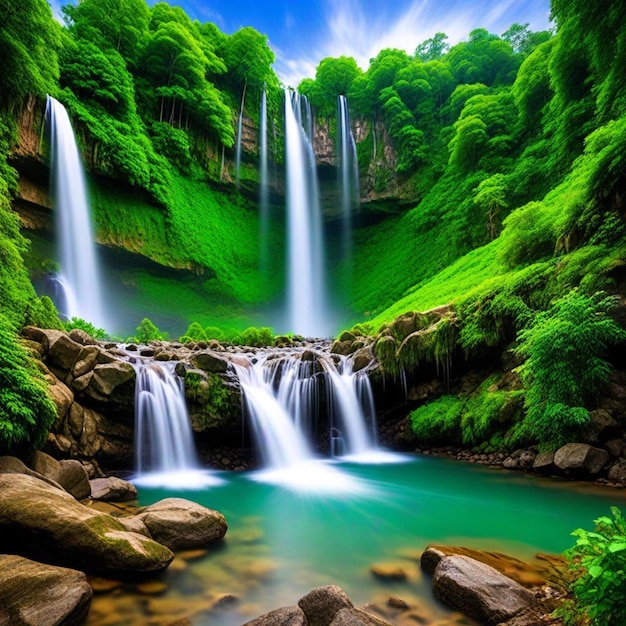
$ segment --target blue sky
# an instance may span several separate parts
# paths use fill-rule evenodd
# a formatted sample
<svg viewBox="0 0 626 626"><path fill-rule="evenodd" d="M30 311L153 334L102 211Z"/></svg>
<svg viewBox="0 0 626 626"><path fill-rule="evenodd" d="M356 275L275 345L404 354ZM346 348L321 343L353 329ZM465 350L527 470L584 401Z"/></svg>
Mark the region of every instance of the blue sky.
<svg viewBox="0 0 626 626"><path fill-rule="evenodd" d="M532 30L543 30L549 28L549 0L309 0L170 0L170 4L178 4L195 20L215 22L223 32L231 34L243 26L251 26L267 36L276 56L275 70L284 83L295 87L303 77L313 77L318 62L325 57L353 56L362 68L366 69L370 60L382 49L390 47L403 49L412 54L417 45L437 32L447 33L451 44L464 40L473 28L483 27L496 34L502 34L513 22L528 23ZM65 4L64 0L50 0L56 15L60 4Z"/></svg>

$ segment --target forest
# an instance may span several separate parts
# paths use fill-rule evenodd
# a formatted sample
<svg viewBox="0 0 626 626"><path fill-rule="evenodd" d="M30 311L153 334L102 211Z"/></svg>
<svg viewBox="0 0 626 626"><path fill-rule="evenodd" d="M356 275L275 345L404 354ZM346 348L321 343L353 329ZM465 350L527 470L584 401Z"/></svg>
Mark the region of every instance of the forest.
<svg viewBox="0 0 626 626"><path fill-rule="evenodd" d="M454 46L443 31L422 42L412 54L393 48L381 50L363 70L352 57L325 58L296 88L310 102L317 125L326 129L334 142L337 132L337 97L346 96L357 138L356 149L362 194L350 260L331 252L327 270L340 313L335 342L367 345L390 381L436 371L447 387L437 397L407 406L405 417L421 445L455 445L486 453L534 446L541 453L581 439L614 373L626 366L626 4L620 1L551 0L552 31L535 32L517 22L500 35L476 28ZM62 330L81 329L98 339L126 340L114 329L99 329L88 320L62 320L50 297L39 295L32 284L55 263L38 247L45 244L20 221L17 197L24 163L18 150L25 110L43 110L47 93L62 101L71 117L88 174L98 243L135 254L165 274L135 269L125 279L139 288L132 302L136 342L173 338L183 343L217 340L238 345L270 345L296 329L273 329L269 314L282 300L285 280L280 184L273 196L269 230L270 266L260 271L257 148L253 142L244 154L240 182L233 173L240 107L252 128L259 128L261 93L267 92L267 113L275 132L269 155L276 166L284 165L282 109L286 91L273 69L274 57L266 36L247 26L228 36L214 24L192 20L182 9L160 1L150 7L144 0L85 0L63 7L64 25L55 20L46 0L2 0L0 107L0 451L14 453L42 445L57 416L45 382L19 332L26 326ZM611 605L607 595L594 621L579 622L575 607L563 613L567 624L623 623L624 610ZM471 393L463 393L449 380L471 366L490 370ZM520 385L493 388L504 356L513 360ZM611 554L624 554L623 537L612 542ZM580 582L579 606L586 606L588 589ZM35 127L46 153L43 120ZM167 279L167 272L185 272L186 280ZM410 320L411 334L398 320Z"/></svg>

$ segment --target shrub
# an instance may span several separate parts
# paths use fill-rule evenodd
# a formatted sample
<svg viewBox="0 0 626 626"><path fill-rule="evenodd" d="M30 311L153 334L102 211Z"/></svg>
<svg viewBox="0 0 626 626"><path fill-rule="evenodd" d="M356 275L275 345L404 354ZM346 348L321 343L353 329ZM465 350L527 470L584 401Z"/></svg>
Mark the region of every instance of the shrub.
<svg viewBox="0 0 626 626"><path fill-rule="evenodd" d="M190 341L200 341L207 340L207 336L204 330L200 324L194 321L188 328L184 336L185 338L185 342ZM179 339L183 342L183 336Z"/></svg>
<svg viewBox="0 0 626 626"><path fill-rule="evenodd" d="M3 317L0 317L0 454L10 454L27 445L38 447L44 442L49 428L56 418L56 408L46 391L46 384L38 371L32 364L23 347L19 345L16 337Z"/></svg>
<svg viewBox="0 0 626 626"><path fill-rule="evenodd" d="M222 341L225 339L225 335L223 331L219 328L214 326L209 326L204 329L205 336L207 340L213 340Z"/></svg>
<svg viewBox="0 0 626 626"><path fill-rule="evenodd" d="M614 297L607 297L601 292L589 297L574 291L554 302L547 311L537 314L533 323L518 334L519 345L515 351L526 360L518 369L527 390L525 405L527 414L519 434L549 446L557 446L573 439L581 426L588 422L590 417L585 405L607 383L611 368L609 364L603 357L608 346L625 340L626 334L607 313L617 302Z"/></svg>
<svg viewBox="0 0 626 626"><path fill-rule="evenodd" d="M94 339L98 340L107 339L108 335L106 331L101 328L97 328L91 323L77 317L72 317L69 321L65 322L64 327L67 332L68 332L74 329L81 329Z"/></svg>
<svg viewBox="0 0 626 626"><path fill-rule="evenodd" d="M152 321L147 318L144 318L136 330L136 338L139 343L143 343L145 344L153 340L163 340L165 337Z"/></svg>
<svg viewBox="0 0 626 626"><path fill-rule="evenodd" d="M590 532L583 529L576 530L572 534L578 537L574 546L565 552L568 563L568 568L572 576L569 586L572 598L567 600L554 614L563 618L565 626L577 626L582 624L590 626L600 626L626 624L626 603L624 603L624 582L626 575L626 521L618 507L611 507L613 518L603 517L596 519L594 531Z"/></svg>

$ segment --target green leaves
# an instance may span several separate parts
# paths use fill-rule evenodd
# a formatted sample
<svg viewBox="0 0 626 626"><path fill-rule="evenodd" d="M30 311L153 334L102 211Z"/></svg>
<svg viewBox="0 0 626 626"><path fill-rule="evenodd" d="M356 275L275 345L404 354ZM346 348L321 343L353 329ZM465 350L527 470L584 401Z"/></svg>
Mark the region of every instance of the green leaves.
<svg viewBox="0 0 626 626"><path fill-rule="evenodd" d="M572 578L569 587L571 597L555 612L555 616L563 618L565 626L577 626L582 623L591 626L601 626L626 623L626 606L623 601L623 587L626 574L626 522L620 510L616 507L611 507L612 518L604 516L596 519L594 531L578 529L571 534L579 537L575 545L565 552Z"/></svg>
<svg viewBox="0 0 626 626"><path fill-rule="evenodd" d="M527 389L526 402L527 414L524 424L524 433L531 439L556 446L574 439L581 426L589 422L590 416L584 405L607 383L611 368L603 357L607 347L626 339L626 334L608 314L616 300L599 293L589 297L574 290L565 296L555 301L547 311L537 314L531 325L519 332L516 353L526 359L518 370Z"/></svg>

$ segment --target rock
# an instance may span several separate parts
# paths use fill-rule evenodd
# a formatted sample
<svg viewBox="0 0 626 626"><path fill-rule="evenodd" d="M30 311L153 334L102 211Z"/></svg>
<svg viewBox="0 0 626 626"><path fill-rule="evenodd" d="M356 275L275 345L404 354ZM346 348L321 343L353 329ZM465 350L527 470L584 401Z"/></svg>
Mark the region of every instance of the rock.
<svg viewBox="0 0 626 626"><path fill-rule="evenodd" d="M75 378L82 376L93 369L98 362L101 350L95 346L86 346L81 353L72 370L72 377Z"/></svg>
<svg viewBox="0 0 626 626"><path fill-rule="evenodd" d="M362 610L354 608L353 609L343 608L338 611L332 621L330 622L331 626L390 626L389 623L384 620Z"/></svg>
<svg viewBox="0 0 626 626"><path fill-rule="evenodd" d="M142 535L130 532L116 519L77 502L72 496L30 476L18 474L2 474L0 478L0 552L18 552L23 556L57 565L71 566L88 572L114 576L130 572L152 572L164 570L175 556L168 548Z"/></svg>
<svg viewBox="0 0 626 626"><path fill-rule="evenodd" d="M42 475L51 479L60 485L66 491L72 495L78 500L88 498L91 494L91 488L88 473L80 462L76 460L68 460L58 461L49 455L37 450L33 456L31 463L32 469Z"/></svg>
<svg viewBox="0 0 626 626"><path fill-rule="evenodd" d="M554 452L545 452L537 454L533 462L533 469L539 473L548 473L552 471L554 467Z"/></svg>
<svg viewBox="0 0 626 626"><path fill-rule="evenodd" d="M355 341L356 337L352 332L348 331L343 331L339 336L337 339L340 342L351 342Z"/></svg>
<svg viewBox="0 0 626 626"><path fill-rule="evenodd" d="M357 372L364 369L368 367L372 361L373 357L369 348L361 348L354 354L353 359L353 363L352 368L353 372Z"/></svg>
<svg viewBox="0 0 626 626"><path fill-rule="evenodd" d="M291 606L277 609L247 622L244 626L307 626L306 618L299 606Z"/></svg>
<svg viewBox="0 0 626 626"><path fill-rule="evenodd" d="M403 611L408 610L410 606L404 599L398 596L392 595L387 599L387 605L392 608Z"/></svg>
<svg viewBox="0 0 626 626"><path fill-rule="evenodd" d="M401 341L405 339L409 335L421 329L418 320L418 315L414 312L408 312L397 317L390 325L390 329L394 336L396 337Z"/></svg>
<svg viewBox="0 0 626 626"><path fill-rule="evenodd" d="M62 491L64 491L63 487L53 480L47 477L42 475L28 467L18 458L9 456L2 456L0 459L0 474L24 474L36 478L45 482L51 486Z"/></svg>
<svg viewBox="0 0 626 626"><path fill-rule="evenodd" d="M370 571L374 576L380 579L390 581L405 581L408 577L406 571L399 565L391 563L392 564L384 563L379 563L371 566Z"/></svg>
<svg viewBox="0 0 626 626"><path fill-rule="evenodd" d="M556 451L554 459L555 466L566 473L579 472L595 475L599 474L610 458L607 451L602 449L593 447L589 444L575 443L571 443L563 446Z"/></svg>
<svg viewBox="0 0 626 626"><path fill-rule="evenodd" d="M433 575L436 568L442 559L446 556L454 553L446 550L446 547L434 546L428 546L421 556L420 561L420 565L422 570L429 575Z"/></svg>
<svg viewBox="0 0 626 626"><path fill-rule="evenodd" d="M621 434L620 428L618 423L609 412L604 409L598 409L590 411L591 421L584 428L581 436L584 441L594 444L602 443Z"/></svg>
<svg viewBox="0 0 626 626"><path fill-rule="evenodd" d="M21 331L22 336L30 340L34 341L38 343L43 347L44 353L47 353L49 346L49 342L47 334L41 329L37 327L33 326L25 326Z"/></svg>
<svg viewBox="0 0 626 626"><path fill-rule="evenodd" d="M117 477L112 476L105 478L98 478L90 480L91 486L91 497L96 500L120 502L137 499L137 489L133 484Z"/></svg>
<svg viewBox="0 0 626 626"><path fill-rule="evenodd" d="M67 376L72 370L76 362L80 357L85 348L70 338L65 332L54 330L45 330L46 335L48 336L49 346L47 353L47 361L51 370L55 372L61 380L65 380Z"/></svg>
<svg viewBox="0 0 626 626"><path fill-rule="evenodd" d="M342 341L336 340L332 343L330 350L330 354L338 354L342 355L347 356L353 353L356 349L353 340Z"/></svg>
<svg viewBox="0 0 626 626"><path fill-rule="evenodd" d="M41 564L15 555L0 555L0 623L12 626L77 626L85 623L89 610L93 592L84 573L69 569Z"/></svg>
<svg viewBox="0 0 626 626"><path fill-rule="evenodd" d="M195 368L209 372L216 373L225 373L228 369L229 364L226 360L210 351L206 350L194 354L191 358L190 362Z"/></svg>
<svg viewBox="0 0 626 626"><path fill-rule="evenodd" d="M58 420L62 420L66 416L74 400L74 393L63 383L55 378L55 384L48 385L48 391L51 398L57 409Z"/></svg>
<svg viewBox="0 0 626 626"><path fill-rule="evenodd" d="M338 612L342 609L353 609L354 605L344 590L335 585L329 585L316 588L311 591L299 600L298 605L304 613L308 622L309 626L328 626L333 620Z"/></svg>
<svg viewBox="0 0 626 626"><path fill-rule="evenodd" d="M97 340L93 339L88 333L81 329L76 328L69 331L69 337L74 341L84 346L93 346L98 344Z"/></svg>
<svg viewBox="0 0 626 626"><path fill-rule="evenodd" d="M227 524L223 515L217 511L212 510L190 501L178 498L168 498L149 506L137 516L145 525L155 540L173 550L198 548L221 539L227 531Z"/></svg>
<svg viewBox="0 0 626 626"><path fill-rule="evenodd" d="M608 473L608 477L609 481L613 482L617 482L626 483L626 459L620 459L613 464Z"/></svg>
<svg viewBox="0 0 626 626"><path fill-rule="evenodd" d="M623 439L613 439L608 441L604 445L604 447L614 458L618 458L622 456L626 448L625 444Z"/></svg>
<svg viewBox="0 0 626 626"><path fill-rule="evenodd" d="M531 592L493 568L469 557L453 555L444 557L435 570L433 577L433 593L440 601L488 626L495 625L507 620L534 604L535 598Z"/></svg>
<svg viewBox="0 0 626 626"><path fill-rule="evenodd" d="M531 450L524 450L519 457L519 467L522 469L530 469L533 467L536 456L535 452Z"/></svg>
<svg viewBox="0 0 626 626"><path fill-rule="evenodd" d="M108 401L117 388L133 380L133 393L134 389L135 370L130 363L119 361L106 364L98 364L93 368L92 375L84 392L87 396L100 401Z"/></svg>

